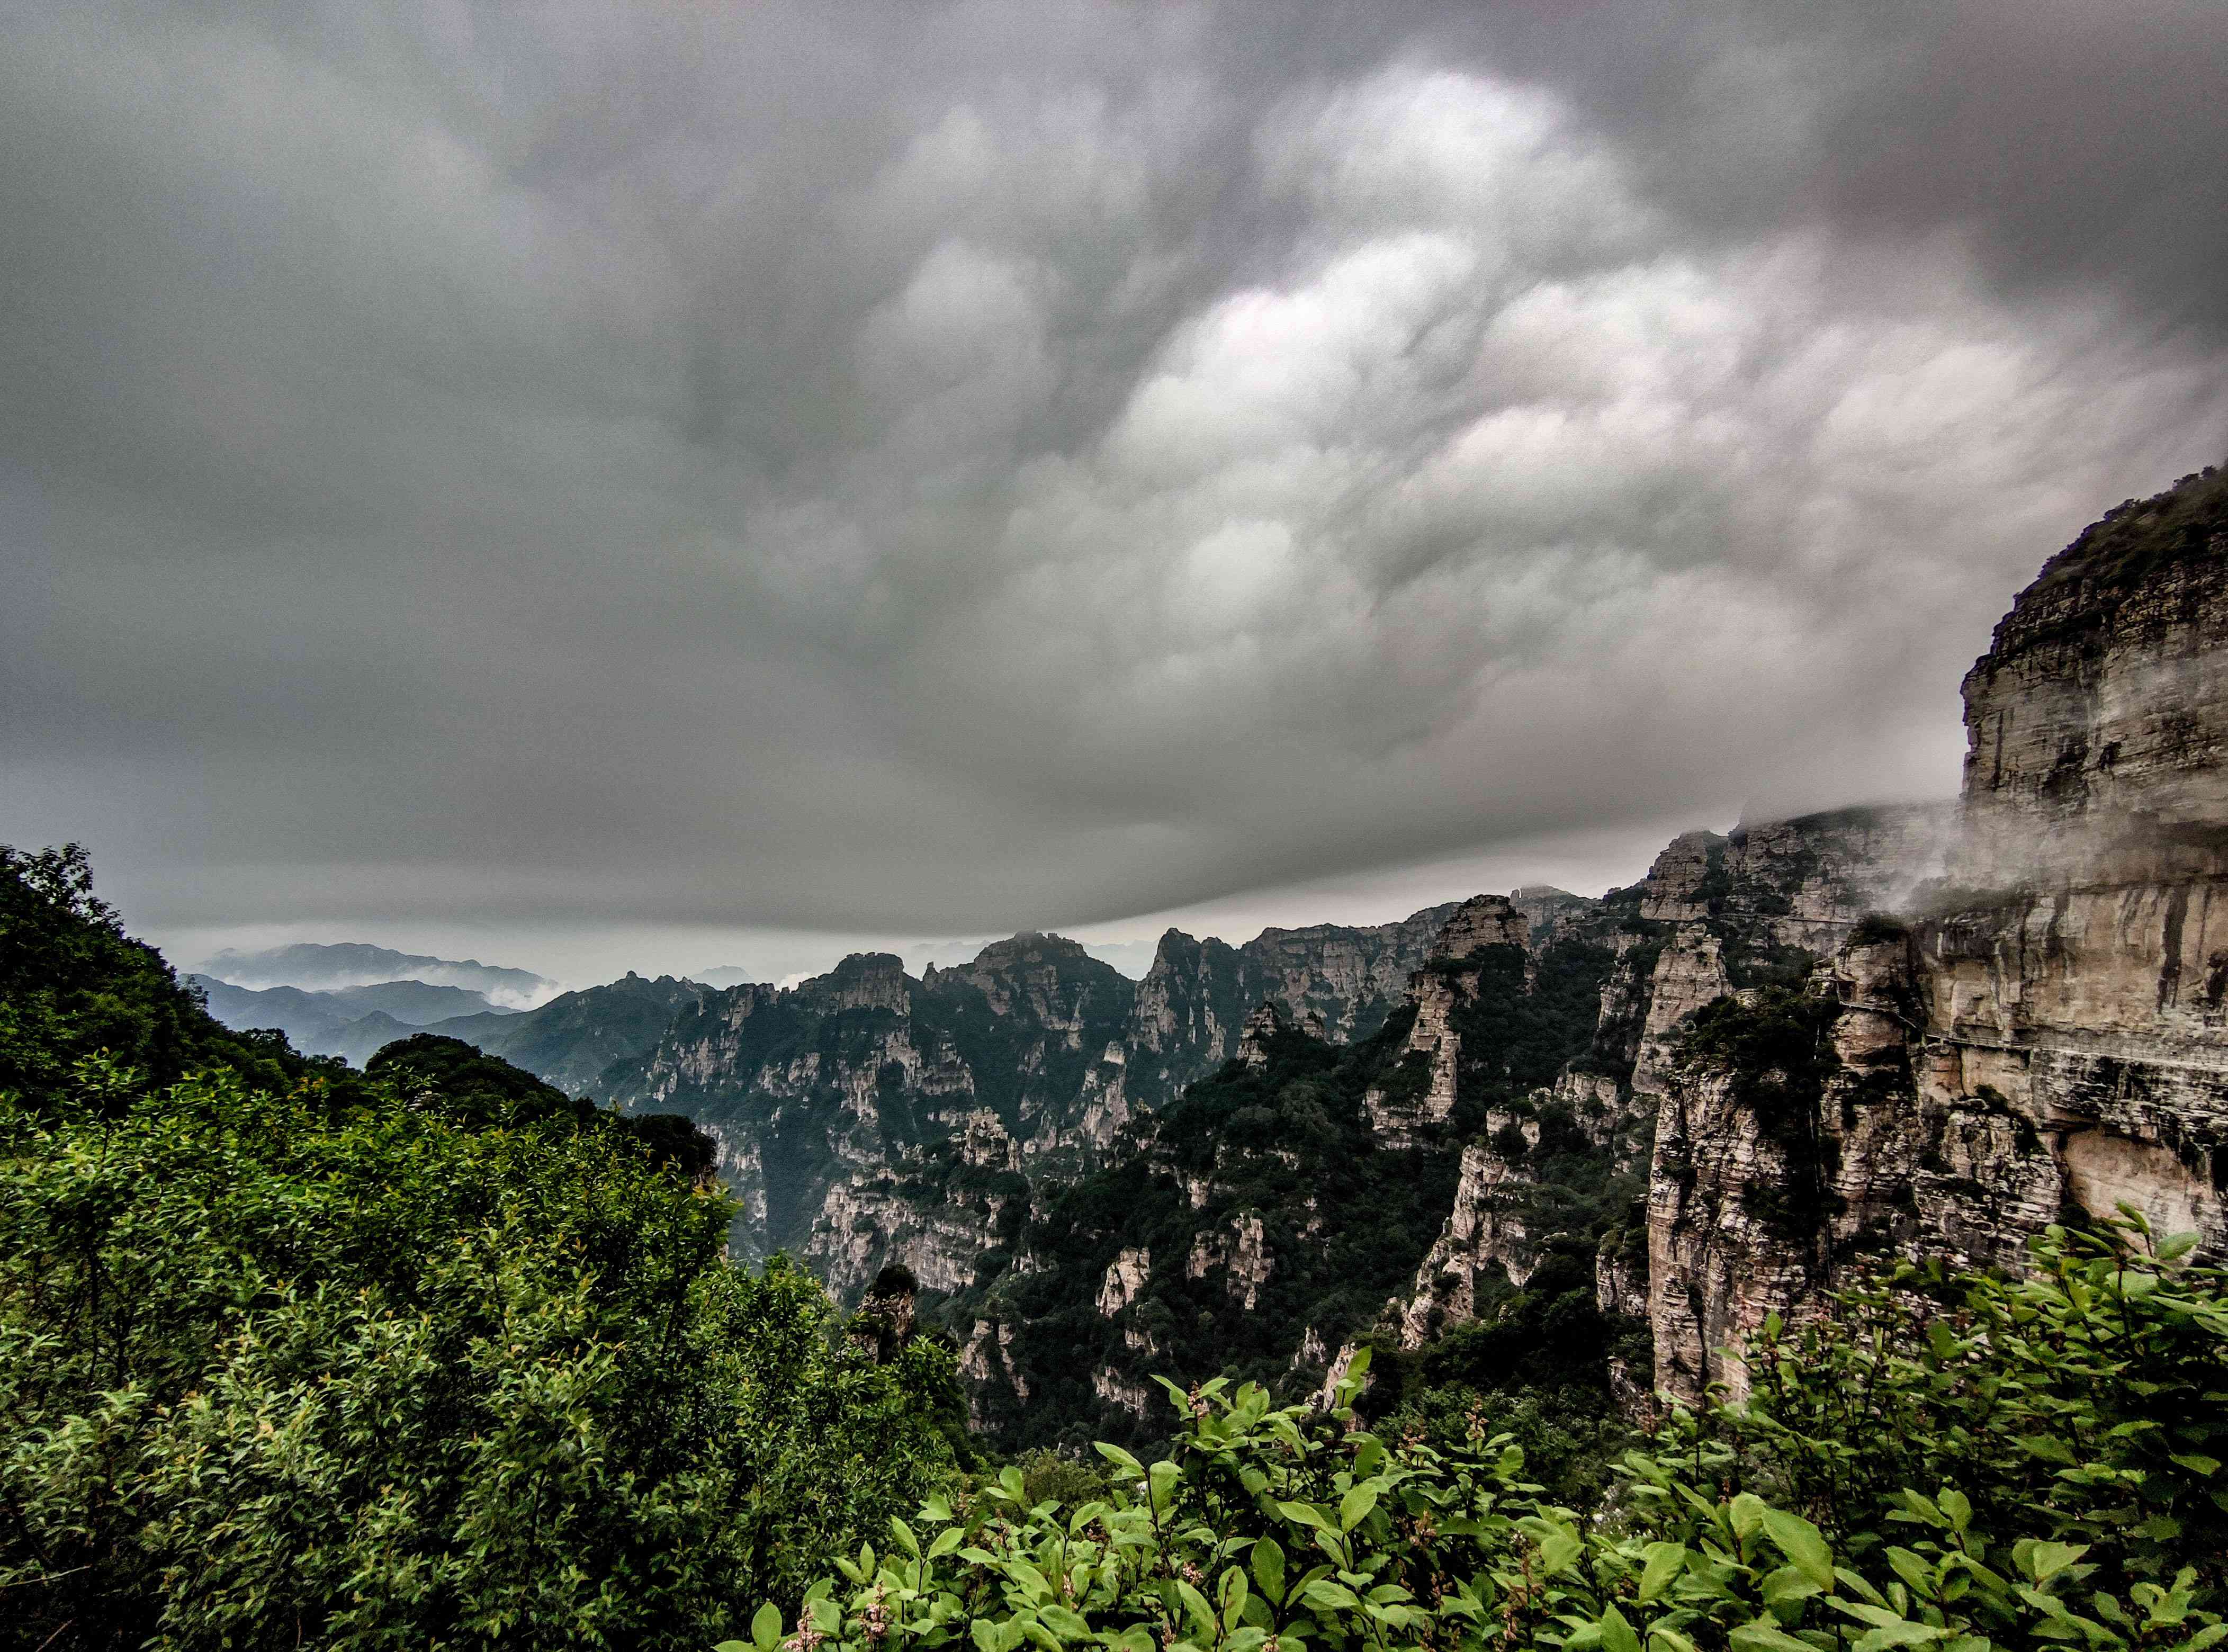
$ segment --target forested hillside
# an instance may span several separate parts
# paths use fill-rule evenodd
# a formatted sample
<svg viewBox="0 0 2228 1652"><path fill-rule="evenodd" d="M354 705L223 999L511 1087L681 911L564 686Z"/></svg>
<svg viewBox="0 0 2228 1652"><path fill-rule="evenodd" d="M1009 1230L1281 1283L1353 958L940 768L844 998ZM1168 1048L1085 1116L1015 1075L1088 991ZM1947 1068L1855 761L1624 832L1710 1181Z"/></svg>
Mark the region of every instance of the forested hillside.
<svg viewBox="0 0 2228 1652"><path fill-rule="evenodd" d="M919 1341L876 1358L837 1335L835 1309L810 1277L784 1265L746 1274L723 1257L731 1210L709 1180L710 1143L681 1118L620 1118L452 1040L424 1034L389 1046L361 1073L217 1027L153 951L129 940L95 896L80 853L0 854L0 1644L27 1649L331 1645L702 1647L770 1591L793 1598L830 1552L880 1534L964 1456L949 1353Z"/></svg>

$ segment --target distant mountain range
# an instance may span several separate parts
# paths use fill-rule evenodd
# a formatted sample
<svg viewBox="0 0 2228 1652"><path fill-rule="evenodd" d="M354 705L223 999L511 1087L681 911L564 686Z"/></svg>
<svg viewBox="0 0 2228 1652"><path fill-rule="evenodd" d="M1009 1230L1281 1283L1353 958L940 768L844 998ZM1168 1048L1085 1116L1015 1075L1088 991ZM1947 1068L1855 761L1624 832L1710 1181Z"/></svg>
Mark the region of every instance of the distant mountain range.
<svg viewBox="0 0 2228 1652"><path fill-rule="evenodd" d="M253 989L290 987L319 993L402 983L457 988L480 999L472 1008L531 1008L551 999L560 984L527 970L399 951L363 943L330 944L300 944L253 952L223 951L204 962L202 975L234 986ZM378 1005L404 1021L409 1018L389 1004ZM464 1013L451 1007L445 1014Z"/></svg>
<svg viewBox="0 0 2228 1652"><path fill-rule="evenodd" d="M631 974L617 983L562 995L531 1011L503 1007L483 992L407 978L317 991L287 984L256 989L199 972L183 978L203 994L210 1015L233 1029L277 1028L304 1053L339 1056L360 1066L387 1044L422 1031L451 1036L518 1064L573 1094L605 1098L604 1073L647 1053L675 1016L712 994L713 988L667 976L650 982ZM379 953L384 948L287 948L287 951ZM524 972L472 964L490 973L540 980Z"/></svg>

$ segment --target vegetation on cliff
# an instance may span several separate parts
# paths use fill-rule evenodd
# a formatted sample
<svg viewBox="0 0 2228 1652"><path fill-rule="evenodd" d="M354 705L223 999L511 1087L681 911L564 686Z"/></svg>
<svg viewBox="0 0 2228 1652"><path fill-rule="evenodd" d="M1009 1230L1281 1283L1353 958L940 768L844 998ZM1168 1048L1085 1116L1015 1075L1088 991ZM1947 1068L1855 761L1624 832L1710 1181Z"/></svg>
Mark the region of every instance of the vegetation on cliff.
<svg viewBox="0 0 2228 1652"><path fill-rule="evenodd" d="M2071 585L2085 583L2102 595L2129 590L2160 570L2180 563L2218 557L2228 529L2228 470L2209 466L2179 479L2172 487L2146 499L2130 499L2107 512L2048 562L2021 599L2023 603Z"/></svg>
<svg viewBox="0 0 2228 1652"><path fill-rule="evenodd" d="M1156 1372L1193 1381L1223 1375L1287 1394L1319 1382L1322 1367L1295 1359L1307 1335L1325 1350L1373 1338L1388 1303L1407 1293L1451 1206L1463 1146L1497 1112L1533 1119L1534 1093L1589 1045L1610 957L1606 949L1576 938L1550 943L1535 959L1506 944L1430 965L1468 981L1450 1015L1464 1070L1451 1116L1414 1124L1402 1145L1381 1137L1367 1104L1410 1105L1429 1084L1429 1059L1405 1050L1417 1012L1405 1008L1367 1040L1342 1047L1287 1024L1261 1041L1254 1060L1232 1060L1153 1117L1136 1151L1053 1196L1037 1220L1011 1232L972 1287L935 1306L956 1335L993 1319L1014 1332L1005 1349L1029 1396L1026 1407L994 1405L987 1419L1008 1445L1080 1450L1102 1436L1134 1446L1162 1439L1165 1423L1124 1405ZM1624 1215L1632 1192L1559 1106L1538 1117L1536 1148L1518 1131L1514 1149L1533 1158L1525 1192L1566 1242L1531 1295L1493 1305L1524 1329L1553 1310L1559 1329L1548 1347L1575 1351L1567 1365L1607 1411L1602 1359L1612 1333L1592 1307L1592 1243ZM1487 1336L1416 1379L1415 1388L1454 1385L1489 1391L1521 1385L1504 1343ZM1101 1310L1106 1278L1126 1256L1141 1272L1133 1294L1112 1313ZM1032 1259L1027 1271L1006 1265L1019 1253Z"/></svg>

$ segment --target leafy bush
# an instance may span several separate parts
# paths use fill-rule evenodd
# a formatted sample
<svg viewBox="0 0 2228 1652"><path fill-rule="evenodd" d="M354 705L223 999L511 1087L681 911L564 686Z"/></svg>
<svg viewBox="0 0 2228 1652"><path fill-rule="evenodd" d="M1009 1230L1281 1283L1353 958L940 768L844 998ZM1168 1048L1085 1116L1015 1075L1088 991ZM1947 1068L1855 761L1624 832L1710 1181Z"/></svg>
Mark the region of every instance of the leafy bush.
<svg viewBox="0 0 2228 1652"><path fill-rule="evenodd" d="M728 1203L660 1169L631 1133L573 1119L490 1117L503 1085L477 1085L454 1104L433 1088L369 1086L366 1100L340 1098L317 1081L274 1094L222 1070L159 1091L96 1061L38 1108L0 1097L0 1591L7 1644L69 1646L697 1644L756 1593L797 1595L826 1554L914 1503L949 1462L930 1412L951 1386L950 1355L923 1342L882 1367L831 1337L833 1309L810 1277L778 1262L754 1278L724 1261Z"/></svg>
<svg viewBox="0 0 2228 1652"><path fill-rule="evenodd" d="M1170 1455L1149 1466L1104 1445L1121 1489L1075 1507L1035 1501L1015 1469L967 1506L931 1497L913 1525L893 1521L887 1553L866 1544L809 1591L793 1633L771 1604L752 1620L756 1652L971 1645L978 1652L1097 1644L1129 1652L1302 1652L1309 1648L1551 1646L1570 1652L1883 1652L1910 1646L1969 1652L2074 1644L2103 1652L2200 1652L2225 1639L2219 1477L2228 1316L2221 1273L2180 1265L2176 1245L2151 1252L2139 1222L2093 1239L2052 1229L2035 1245L2035 1273L2020 1283L1916 1269L1853 1294L1806 1335L1771 1326L1750 1354L1764 1380L1750 1404L1679 1417L1649 1450L1627 1454L1622 1507L1612 1518L1585 1521L1543 1498L1515 1444L1475 1418L1458 1443L1415 1429L1389 1439L1360 1425L1349 1380L1328 1418L1219 1380L1187 1393L1164 1383L1183 1420Z"/></svg>

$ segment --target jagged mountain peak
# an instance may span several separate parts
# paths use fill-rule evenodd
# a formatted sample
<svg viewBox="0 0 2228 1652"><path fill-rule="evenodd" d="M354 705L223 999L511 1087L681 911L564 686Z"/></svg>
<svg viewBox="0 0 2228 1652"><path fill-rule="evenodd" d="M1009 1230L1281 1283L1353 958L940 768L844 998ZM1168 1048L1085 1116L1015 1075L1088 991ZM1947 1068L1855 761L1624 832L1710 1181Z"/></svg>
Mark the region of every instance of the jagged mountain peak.
<svg viewBox="0 0 2228 1652"><path fill-rule="evenodd" d="M918 983L906 972L902 959L893 953L863 952L847 955L827 974L803 981L784 996L792 999L824 1001L835 1008L877 1008L901 1015L909 1011L912 989Z"/></svg>
<svg viewBox="0 0 2228 1652"><path fill-rule="evenodd" d="M1118 1018L1126 1015L1136 992L1136 984L1109 964L1092 957L1079 943L1055 934L1026 932L985 946L970 964L932 971L923 984L930 992L948 993L964 987L981 992L993 1014L1006 1017L1026 1008L1028 1018L1044 1024L1079 1027L1086 1008Z"/></svg>
<svg viewBox="0 0 2228 1652"><path fill-rule="evenodd" d="M1464 958L1484 946L1507 944L1526 947L1529 944L1529 920L1508 896L1480 893L1462 903L1434 938L1431 948L1433 957Z"/></svg>

